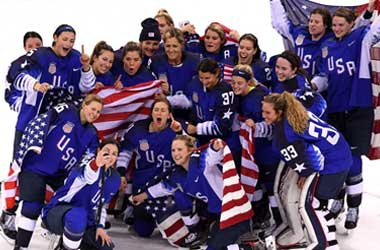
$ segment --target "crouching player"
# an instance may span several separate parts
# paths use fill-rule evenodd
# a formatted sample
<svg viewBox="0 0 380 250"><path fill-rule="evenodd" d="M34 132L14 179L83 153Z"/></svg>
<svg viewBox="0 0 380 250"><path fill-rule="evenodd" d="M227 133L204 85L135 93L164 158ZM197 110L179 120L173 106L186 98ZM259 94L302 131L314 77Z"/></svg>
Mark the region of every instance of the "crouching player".
<svg viewBox="0 0 380 250"><path fill-rule="evenodd" d="M328 200L336 197L342 187L352 161L349 146L341 134L334 128L311 113L306 111L302 104L290 93L284 92L280 94L272 94L264 98L262 110L266 123L274 125L274 144L281 153L283 159L296 175L293 174L293 185L283 177L279 193L282 198L282 202L285 207L291 229L278 236L277 244L281 246L297 245L304 242L306 249L339 249L335 235L335 226L333 217L327 208ZM306 231L306 238L304 238L303 227Z"/></svg>
<svg viewBox="0 0 380 250"><path fill-rule="evenodd" d="M108 203L117 191L120 185L120 176L115 169L115 165L118 155L118 143L113 139L105 139L99 145L96 156L91 159L83 160L81 167L73 170L66 180L64 186L58 189L52 199L42 211L42 218L48 230L58 235L62 235L59 245L56 250L74 250L80 247L84 250L96 249L103 250L110 250L114 248L113 244L110 237L104 229L106 213L104 204Z"/></svg>

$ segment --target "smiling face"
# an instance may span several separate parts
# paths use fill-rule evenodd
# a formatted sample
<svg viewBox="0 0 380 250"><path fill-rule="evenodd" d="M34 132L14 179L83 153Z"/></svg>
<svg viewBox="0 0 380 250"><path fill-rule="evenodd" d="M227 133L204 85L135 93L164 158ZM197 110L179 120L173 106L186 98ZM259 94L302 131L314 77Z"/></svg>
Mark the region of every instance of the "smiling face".
<svg viewBox="0 0 380 250"><path fill-rule="evenodd" d="M54 39L55 45L54 43L53 49L56 55L61 57L65 57L72 49L74 45L75 41L75 35L73 32L69 31L65 31L59 34L59 36L55 35L54 34Z"/></svg>
<svg viewBox="0 0 380 250"><path fill-rule="evenodd" d="M267 124L271 124L278 121L280 117L280 114L274 110L274 107L272 103L264 102L262 102L262 115L265 120L265 121Z"/></svg>
<svg viewBox="0 0 380 250"><path fill-rule="evenodd" d="M278 80L282 82L286 80L291 79L296 73L298 69L296 68L292 68L292 66L290 62L284 58L279 56L276 62L276 73Z"/></svg>
<svg viewBox="0 0 380 250"><path fill-rule="evenodd" d="M248 94L249 90L249 83L247 80L240 76L234 76L236 75L232 76L232 81L231 83L232 89L235 95L240 95L244 96Z"/></svg>
<svg viewBox="0 0 380 250"><path fill-rule="evenodd" d="M159 41L153 40L146 40L141 42L141 48L144 56L151 57L152 57L157 50L158 50L159 46Z"/></svg>
<svg viewBox="0 0 380 250"><path fill-rule="evenodd" d="M177 65L181 63L183 46L175 37L171 37L173 38L167 38L165 41L164 46L165 52L168 58L170 64Z"/></svg>
<svg viewBox="0 0 380 250"><path fill-rule="evenodd" d="M188 147L186 145L185 141L178 139L174 139L176 140L173 140L171 149L172 157L175 163L180 166L187 166L189 161L192 150Z"/></svg>
<svg viewBox="0 0 380 250"><path fill-rule="evenodd" d="M103 106L102 104L96 101L92 101L88 104L83 103L80 112L80 116L82 123L86 123L86 122L91 124L92 123L99 117Z"/></svg>
<svg viewBox="0 0 380 250"><path fill-rule="evenodd" d="M99 56L95 56L93 60L92 68L94 72L96 75L103 74L107 73L111 68L114 60L114 53L111 51L106 50L102 50Z"/></svg>
<svg viewBox="0 0 380 250"><path fill-rule="evenodd" d="M124 69L128 74L129 75L135 75L140 68L142 63L142 59L139 54L138 51L128 51L124 57L123 60L124 65Z"/></svg>
<svg viewBox="0 0 380 250"><path fill-rule="evenodd" d="M238 60L239 64L251 64L253 60L253 56L256 54L257 50L258 49L253 47L253 42L247 39L244 39L240 41L238 49Z"/></svg>
<svg viewBox="0 0 380 250"><path fill-rule="evenodd" d="M212 30L208 29L205 34L204 39L204 43L206 51L212 53L218 53L221 48L224 41L222 39L217 32L216 32Z"/></svg>
<svg viewBox="0 0 380 250"><path fill-rule="evenodd" d="M342 38L351 31L352 27L352 23L348 22L344 17L336 16L334 16L332 22L332 29L337 39L341 39Z"/></svg>
<svg viewBox="0 0 380 250"><path fill-rule="evenodd" d="M170 112L169 107L166 102L158 101L160 102L156 102L152 108L152 115L151 113L152 119L152 126L154 131L161 131L167 127L167 122L170 117Z"/></svg>

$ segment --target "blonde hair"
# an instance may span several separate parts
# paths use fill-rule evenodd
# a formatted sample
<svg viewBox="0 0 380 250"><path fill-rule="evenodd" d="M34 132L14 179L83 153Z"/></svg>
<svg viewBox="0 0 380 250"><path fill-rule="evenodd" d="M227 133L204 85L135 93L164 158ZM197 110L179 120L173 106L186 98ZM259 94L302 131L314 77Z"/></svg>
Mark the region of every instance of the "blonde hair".
<svg viewBox="0 0 380 250"><path fill-rule="evenodd" d="M186 44L185 43L185 40L183 34L183 33L180 29L176 28L172 28L170 29L164 33L163 38L164 44L168 39L172 38L176 38L178 42L182 45Z"/></svg>
<svg viewBox="0 0 380 250"><path fill-rule="evenodd" d="M220 25L217 23L212 23L206 28L205 33L206 34L208 30L210 30L216 32L222 41L222 46L226 43L225 32L221 25Z"/></svg>
<svg viewBox="0 0 380 250"><path fill-rule="evenodd" d="M246 72L250 77L250 80L248 80L248 85L251 86L256 86L258 84L254 77L254 74L252 70L251 66L247 65L240 64L236 65L233 69L234 70L238 70Z"/></svg>
<svg viewBox="0 0 380 250"><path fill-rule="evenodd" d="M82 103L82 108L84 104L85 105L88 105L94 101L99 103L103 106L104 102L103 104L103 99L99 96L95 94L88 94L85 98Z"/></svg>
<svg viewBox="0 0 380 250"><path fill-rule="evenodd" d="M195 149L195 145L196 139L194 137L187 135L178 135L173 139L173 143L176 140L180 140L184 142L186 147L191 151L193 151Z"/></svg>
<svg viewBox="0 0 380 250"><path fill-rule="evenodd" d="M275 112L281 115L280 117L282 120L285 116L293 130L298 133L304 133L308 126L308 122L309 118L306 110L302 104L291 94L286 91L280 94L276 93L264 97L263 102L272 104Z"/></svg>
<svg viewBox="0 0 380 250"><path fill-rule="evenodd" d="M160 8L154 18L156 19L161 17L165 19L165 20L169 25L174 27L174 23L173 19L170 15L166 9L161 8L161 10Z"/></svg>

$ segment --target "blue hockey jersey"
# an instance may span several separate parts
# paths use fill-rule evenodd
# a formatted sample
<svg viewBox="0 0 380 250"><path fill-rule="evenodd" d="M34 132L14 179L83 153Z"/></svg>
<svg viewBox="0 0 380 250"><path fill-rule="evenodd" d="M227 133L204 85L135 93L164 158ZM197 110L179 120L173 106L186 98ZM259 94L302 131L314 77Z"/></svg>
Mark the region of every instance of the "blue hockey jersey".
<svg viewBox="0 0 380 250"><path fill-rule="evenodd" d="M140 83L156 80L156 78L152 72L145 67L146 66L141 65L139 69L136 73L135 75L129 75L122 67L121 71L117 71L114 73L117 78L120 74L121 76L121 81L124 87L128 87L133 86Z"/></svg>
<svg viewBox="0 0 380 250"><path fill-rule="evenodd" d="M309 117L308 126L303 134L295 133L287 120L285 119L275 124L273 144L280 152L283 160L301 176L307 176L314 172L319 172L322 174L333 174L348 170L352 163L351 152L348 144L344 138L336 129L320 119L310 112L308 112Z"/></svg>
<svg viewBox="0 0 380 250"><path fill-rule="evenodd" d="M23 131L28 122L34 117L35 117L43 95L41 92L34 91L33 87L36 82L45 83L49 83L54 88L63 88L68 89L70 93L76 96L80 95L79 83L81 72L80 53L75 50L71 50L67 56L63 57L58 57L50 47L43 47L29 51L26 55L27 62L20 73L17 76L14 83L15 88L22 91L25 91L21 108L16 125L16 130Z"/></svg>
<svg viewBox="0 0 380 250"><path fill-rule="evenodd" d="M322 119L324 117L327 106L325 99L318 93L310 89L310 84L307 80L303 75L297 74L296 76L288 80L281 82L273 82L274 84L272 87L272 92L277 93L281 93L287 91L295 96L303 105L306 109Z"/></svg>
<svg viewBox="0 0 380 250"><path fill-rule="evenodd" d="M83 207L87 212L87 218L76 218L80 220L86 219L88 227L94 226L99 223L104 226L105 218L106 215L104 210L100 222L95 221L97 211L100 198L102 195L102 200L103 204L107 204L118 190L120 183L120 176L115 170L111 169L106 170L101 196L100 194L101 179L104 169L100 168L95 170L90 167L91 162L87 162L80 167L73 169L65 181L65 184L56 191L53 197L47 205L42 209L42 218L46 217L49 210L58 205L71 205L74 207Z"/></svg>
<svg viewBox="0 0 380 250"><path fill-rule="evenodd" d="M144 120L138 121L131 125L128 129L121 144L121 151L117 163L118 169L123 176L123 168L126 169L132 157L132 153L136 152L135 169L133 179L133 191L146 184L145 183L149 180L160 173L164 168L168 168L172 165L171 148L171 143L176 134L169 126L162 131L158 132L149 132L149 125L152 119L146 119Z"/></svg>
<svg viewBox="0 0 380 250"><path fill-rule="evenodd" d="M272 72L271 68L268 63L267 63L260 59L254 59L250 66L251 66L252 70L254 74L254 78L260 83L264 84L265 86L270 87L271 85L272 76ZM234 66L238 64L238 57L231 57L224 60L223 59L223 63Z"/></svg>
<svg viewBox="0 0 380 250"><path fill-rule="evenodd" d="M13 110L19 112L19 111L21 107L23 96L22 98L23 92L15 88L14 83L16 77L20 72L27 62L27 55L23 55L18 58L12 62L8 70L6 78L7 82L7 85L5 89L4 96L5 100L8 104L11 110Z"/></svg>
<svg viewBox="0 0 380 250"><path fill-rule="evenodd" d="M187 51L200 54L202 58L209 58L213 59L218 62L222 62L223 60L228 58L237 56L237 45L235 44L223 45L217 53L212 53L207 51L206 49L203 41L192 39L194 40L187 41L186 45L185 47Z"/></svg>
<svg viewBox="0 0 380 250"><path fill-rule="evenodd" d="M238 146L234 144L239 144L238 135L234 135L232 127L237 120L235 118L237 107L235 97L230 84L222 80L211 89L206 89L197 76L190 82L187 94L188 98L192 101L192 118L191 123L196 124L197 128L197 136L199 139L201 144L208 143L211 138L222 138L230 147L234 151Z"/></svg>
<svg viewBox="0 0 380 250"><path fill-rule="evenodd" d="M174 66L169 63L166 54L157 55L152 57L151 60L150 69L157 77L162 74L166 75L169 86L170 91L169 95L184 94L187 87L189 83L196 74L197 76L197 67L200 61L199 54L194 54L189 52L183 51L183 55L181 60L181 64Z"/></svg>
<svg viewBox="0 0 380 250"><path fill-rule="evenodd" d="M66 175L73 167L77 165L86 151L90 153L94 154L98 143L98 139L95 127L90 124L81 125L79 110L72 105L62 104L49 111L48 116L50 116L50 123L46 124L42 119L42 117L38 117L29 124L30 129L28 134L22 136L31 138L35 137L36 140L43 140L38 137L41 129L48 129L48 133L45 138L43 143L41 152L38 154L33 151L29 151L24 157L22 165L22 170L31 171L43 176L59 176ZM21 147L23 142L20 143Z"/></svg>
<svg viewBox="0 0 380 250"><path fill-rule="evenodd" d="M370 61L369 52L370 46L377 41L380 33L380 21L375 21L371 28L367 26L357 28L340 40L334 39L328 40L322 45L321 56L322 57L321 76L327 77L328 86L327 89L327 101L328 105L327 109L328 113L345 111L355 107L368 107L372 106L372 91L370 71Z"/></svg>

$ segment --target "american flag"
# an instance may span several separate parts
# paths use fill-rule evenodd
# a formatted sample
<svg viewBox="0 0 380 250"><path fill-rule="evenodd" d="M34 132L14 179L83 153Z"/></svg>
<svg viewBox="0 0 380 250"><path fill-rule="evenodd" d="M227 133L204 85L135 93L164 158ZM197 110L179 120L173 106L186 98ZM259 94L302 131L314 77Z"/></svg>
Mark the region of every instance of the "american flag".
<svg viewBox="0 0 380 250"><path fill-rule="evenodd" d="M117 132L121 132L127 128L131 122L143 119L148 118L150 114L150 109L155 95L161 88L161 80L157 80L138 84L131 87L126 87L120 90L118 90L112 87L107 87L94 91L94 93L99 95L103 99L104 105L100 116L94 124L98 131L98 135L100 138L104 138L112 136ZM123 134L118 133L120 137Z"/></svg>
<svg viewBox="0 0 380 250"><path fill-rule="evenodd" d="M21 170L21 167L24 159L28 152L32 151L40 152L42 149L44 141L48 132L50 122L56 112L54 110L50 110L49 112L38 116L29 122L25 130L23 135L15 158L12 163L11 167L8 174L8 177L2 181L3 185L3 190L2 194L3 204L5 204L6 209L12 209L15 204L15 198L18 185L18 175Z"/></svg>
<svg viewBox="0 0 380 250"><path fill-rule="evenodd" d="M171 244L177 245L181 244L184 239L189 235L189 231L182 218L181 214L175 207L175 200L171 196L167 197L163 197L154 199L147 200L145 208L150 215L157 220L157 226L160 231L167 239Z"/></svg>
<svg viewBox="0 0 380 250"><path fill-rule="evenodd" d="M246 124L241 121L241 126L239 134L239 138L242 146L242 150L241 173L241 183L247 195L249 201L253 201L253 196L257 183L259 175L259 170L254 158L253 155L255 151L254 138L254 133L253 129Z"/></svg>
<svg viewBox="0 0 380 250"><path fill-rule="evenodd" d="M372 79L373 81L372 84L373 97L374 117L374 121L371 141L371 145L370 150L368 156L370 160L380 159L380 44L376 44L371 50Z"/></svg>
<svg viewBox="0 0 380 250"><path fill-rule="evenodd" d="M59 88L55 88L57 89L51 89L49 90L44 94L41 102L38 109L38 114L42 114L47 112L53 108L55 106L61 103L66 103L66 104L70 103L79 108L80 104L82 103L83 99L82 97L75 98L71 95L67 89Z"/></svg>
<svg viewBox="0 0 380 250"><path fill-rule="evenodd" d="M253 211L251 205L243 188L236 170L235 165L232 154L228 146L224 142L223 155L223 165L222 169L223 179L223 189L222 206L222 210L220 218L220 228L223 229L249 219L253 217Z"/></svg>

